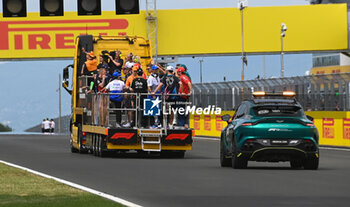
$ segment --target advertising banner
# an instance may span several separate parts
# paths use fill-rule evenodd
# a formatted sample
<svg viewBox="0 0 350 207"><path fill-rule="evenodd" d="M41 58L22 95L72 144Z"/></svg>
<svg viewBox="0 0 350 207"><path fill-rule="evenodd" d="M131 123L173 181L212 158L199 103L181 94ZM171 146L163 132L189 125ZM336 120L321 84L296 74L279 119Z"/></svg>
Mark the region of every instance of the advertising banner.
<svg viewBox="0 0 350 207"><path fill-rule="evenodd" d="M221 132L223 128L223 122L220 115L216 115L216 131L220 131Z"/></svg>
<svg viewBox="0 0 350 207"><path fill-rule="evenodd" d="M343 121L343 139L350 139L350 119L344 118Z"/></svg>
<svg viewBox="0 0 350 207"><path fill-rule="evenodd" d="M211 131L211 115L204 115L204 130L209 131Z"/></svg>
<svg viewBox="0 0 350 207"><path fill-rule="evenodd" d="M194 115L194 119L193 117L194 123L193 121L194 125L194 130L201 130L201 126L200 121L201 120L200 115Z"/></svg>
<svg viewBox="0 0 350 207"><path fill-rule="evenodd" d="M72 58L74 54L74 43L77 36L82 34L116 36L139 36L147 38L147 27L146 12L141 10L140 14L128 15L115 15L115 11L103 11L101 15L89 16L78 16L76 12L65 12L63 16L41 17L39 13L27 13L27 17L4 18L0 12L0 59L29 59L52 58ZM288 52L341 51L348 50L348 20L346 4L329 4L327 5L288 6L280 7L249 7L244 10L244 36L245 52L250 53L279 53L281 48L280 37L280 29L282 21L288 28L284 42L284 51ZM242 36L241 29L241 12L236 8L213 8L209 9L193 9L157 10L158 56L195 55L199 54L206 55L218 54L225 55L237 55L241 53Z"/></svg>
<svg viewBox="0 0 350 207"><path fill-rule="evenodd" d="M324 138L328 138L333 139L334 137L335 130L334 127L334 119L330 118L323 118L323 136Z"/></svg>
<svg viewBox="0 0 350 207"><path fill-rule="evenodd" d="M143 11L138 15L130 15L116 16L114 12L103 12L101 16L77 16L76 12L65 12L65 17L40 17L39 13L28 13L28 17L18 18L4 18L0 14L0 59L19 59L62 58L70 58L74 57L75 40L77 36L87 34L97 36L101 35L110 36L140 36L147 37L146 33L145 14Z"/></svg>

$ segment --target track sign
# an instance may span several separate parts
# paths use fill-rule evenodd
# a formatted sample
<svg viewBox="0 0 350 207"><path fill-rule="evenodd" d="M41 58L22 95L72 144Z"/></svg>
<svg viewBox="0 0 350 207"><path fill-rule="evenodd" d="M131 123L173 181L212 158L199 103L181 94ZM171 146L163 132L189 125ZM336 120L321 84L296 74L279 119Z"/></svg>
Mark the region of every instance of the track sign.
<svg viewBox="0 0 350 207"><path fill-rule="evenodd" d="M25 17L27 16L26 1L27 0L3 0L3 17Z"/></svg>
<svg viewBox="0 0 350 207"><path fill-rule="evenodd" d="M63 0L40 0L40 16L63 16L64 14L64 7Z"/></svg>
<svg viewBox="0 0 350 207"><path fill-rule="evenodd" d="M117 15L134 14L139 14L139 0L116 0L116 13Z"/></svg>
<svg viewBox="0 0 350 207"><path fill-rule="evenodd" d="M78 0L78 15L101 15L101 0Z"/></svg>

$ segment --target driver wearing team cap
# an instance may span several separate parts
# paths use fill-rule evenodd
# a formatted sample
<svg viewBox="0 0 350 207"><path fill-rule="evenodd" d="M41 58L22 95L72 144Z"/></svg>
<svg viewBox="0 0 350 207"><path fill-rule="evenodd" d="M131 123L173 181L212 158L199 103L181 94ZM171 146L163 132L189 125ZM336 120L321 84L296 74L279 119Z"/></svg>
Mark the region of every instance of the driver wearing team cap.
<svg viewBox="0 0 350 207"><path fill-rule="evenodd" d="M81 75L90 75L91 73L92 72L97 70L97 63L96 56L95 56L93 51L89 52L86 52L84 48L82 48L82 52L86 54L86 59L87 59L83 65L81 71Z"/></svg>
<svg viewBox="0 0 350 207"><path fill-rule="evenodd" d="M125 86L124 82L120 80L120 78L121 74L118 72L114 72L113 75L113 79L106 87L101 90L101 92L105 91L109 91L111 93L110 97L111 105L112 108L121 108L121 104L123 99L123 95L119 93L123 93ZM121 113L120 109L115 111L116 115L116 127L121 127Z"/></svg>

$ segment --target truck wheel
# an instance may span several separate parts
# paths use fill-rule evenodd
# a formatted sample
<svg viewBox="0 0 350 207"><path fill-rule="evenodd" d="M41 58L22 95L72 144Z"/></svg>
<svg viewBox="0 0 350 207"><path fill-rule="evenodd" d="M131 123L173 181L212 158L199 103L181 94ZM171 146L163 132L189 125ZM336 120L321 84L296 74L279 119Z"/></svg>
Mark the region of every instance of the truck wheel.
<svg viewBox="0 0 350 207"><path fill-rule="evenodd" d="M178 151L174 151L164 150L166 151L161 151L160 154L161 158L184 158L185 154L185 151L183 150Z"/></svg>
<svg viewBox="0 0 350 207"><path fill-rule="evenodd" d="M92 136L92 147L93 155L96 156L97 156L97 152L96 145L97 142L95 141L97 141L96 136L94 133Z"/></svg>
<svg viewBox="0 0 350 207"><path fill-rule="evenodd" d="M79 151L77 149L73 147L72 140L70 140L70 145L71 151L72 153L76 153Z"/></svg>
<svg viewBox="0 0 350 207"><path fill-rule="evenodd" d="M139 150L137 150L137 154L142 157L143 157L149 154L147 151Z"/></svg>
<svg viewBox="0 0 350 207"><path fill-rule="evenodd" d="M221 167L231 167L232 165L232 161L231 159L226 157L226 155L223 141L221 138L220 143L220 161Z"/></svg>
<svg viewBox="0 0 350 207"><path fill-rule="evenodd" d="M83 137L82 133L82 129L81 124L78 124L78 138L79 148L78 152L81 154L86 153L86 151L87 150L83 149L82 144L82 135Z"/></svg>
<svg viewBox="0 0 350 207"><path fill-rule="evenodd" d="M105 148L105 144L103 138L103 136L101 135L96 135L96 136L95 140L96 138L95 144L96 142L95 152L96 150L96 156L103 157L105 157L107 154L107 152Z"/></svg>
<svg viewBox="0 0 350 207"><path fill-rule="evenodd" d="M104 137L101 135L99 135L100 141L100 149L99 156L101 157L105 157L107 156L107 152L106 145L104 141Z"/></svg>
<svg viewBox="0 0 350 207"><path fill-rule="evenodd" d="M181 151L176 151L172 152L174 158L184 158L185 156L185 152L187 151L183 150L179 150Z"/></svg>
<svg viewBox="0 0 350 207"><path fill-rule="evenodd" d="M304 164L304 169L313 170L317 170L319 165L319 158L315 157L307 157L304 161L303 166Z"/></svg>
<svg viewBox="0 0 350 207"><path fill-rule="evenodd" d="M96 148L97 154L96 152L97 156L101 156L101 135L97 134L99 135L96 135L97 143L96 147L97 149Z"/></svg>
<svg viewBox="0 0 350 207"><path fill-rule="evenodd" d="M160 157L163 158L171 158L172 156L172 152L167 150L164 150L160 152Z"/></svg>
<svg viewBox="0 0 350 207"><path fill-rule="evenodd" d="M303 165L302 160L290 160L290 164L292 169L300 169Z"/></svg>
<svg viewBox="0 0 350 207"><path fill-rule="evenodd" d="M185 151L178 152L178 158L184 158L185 156L186 151L184 150Z"/></svg>

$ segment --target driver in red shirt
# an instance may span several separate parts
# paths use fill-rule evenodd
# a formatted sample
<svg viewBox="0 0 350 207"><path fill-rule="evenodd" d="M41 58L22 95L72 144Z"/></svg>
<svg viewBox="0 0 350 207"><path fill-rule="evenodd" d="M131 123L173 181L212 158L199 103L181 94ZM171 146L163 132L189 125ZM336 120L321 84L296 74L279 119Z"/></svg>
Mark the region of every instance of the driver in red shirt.
<svg viewBox="0 0 350 207"><path fill-rule="evenodd" d="M188 76L185 75L185 70L183 67L179 67L177 70L177 74L179 78L180 76L180 81L182 86L181 88L180 86L179 93L183 95L188 95L186 96L180 96L179 101L182 102L187 102L189 99L189 95L191 95L192 91L192 83ZM179 126L183 126L186 128L188 128L189 124L188 123L189 119L187 118L189 117L188 114L178 114L178 124ZM181 103L177 106L180 107L182 107L186 109L186 105L185 103Z"/></svg>
<svg viewBox="0 0 350 207"><path fill-rule="evenodd" d="M179 92L180 94L187 95L191 95L192 91L192 83L189 77L185 75L185 69L183 67L179 67L177 70L178 77L180 77L180 81L181 81L183 87L180 87ZM181 96L183 99L188 100L189 98L189 96Z"/></svg>

